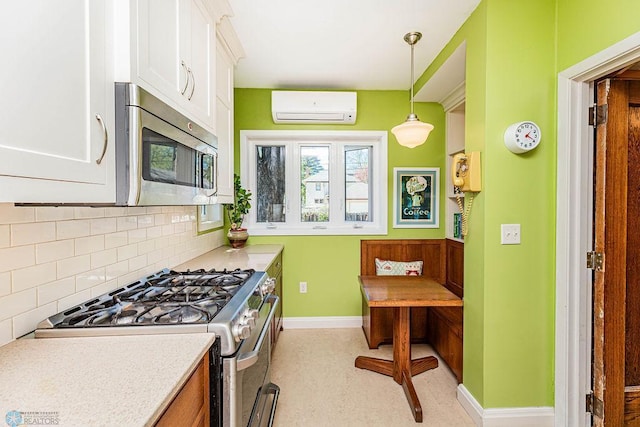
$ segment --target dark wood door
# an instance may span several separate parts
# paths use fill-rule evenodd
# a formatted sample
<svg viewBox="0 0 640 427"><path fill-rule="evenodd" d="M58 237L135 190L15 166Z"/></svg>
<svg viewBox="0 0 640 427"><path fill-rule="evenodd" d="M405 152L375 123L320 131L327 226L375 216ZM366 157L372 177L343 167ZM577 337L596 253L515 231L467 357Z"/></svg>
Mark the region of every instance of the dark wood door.
<svg viewBox="0 0 640 427"><path fill-rule="evenodd" d="M606 118L598 123L596 129L596 142L594 244L595 252L604 254L603 267L594 271L593 308L593 378L594 408L593 425L598 426L640 426L640 82L618 78L603 80L597 84L597 103Z"/></svg>

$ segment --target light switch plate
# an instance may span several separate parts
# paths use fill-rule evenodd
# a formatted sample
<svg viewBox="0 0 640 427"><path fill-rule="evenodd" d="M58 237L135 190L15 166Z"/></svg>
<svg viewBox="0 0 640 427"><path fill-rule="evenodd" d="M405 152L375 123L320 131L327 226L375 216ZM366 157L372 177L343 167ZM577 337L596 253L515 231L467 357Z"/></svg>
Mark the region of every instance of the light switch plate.
<svg viewBox="0 0 640 427"><path fill-rule="evenodd" d="M506 245L520 244L520 224L501 224L501 244Z"/></svg>

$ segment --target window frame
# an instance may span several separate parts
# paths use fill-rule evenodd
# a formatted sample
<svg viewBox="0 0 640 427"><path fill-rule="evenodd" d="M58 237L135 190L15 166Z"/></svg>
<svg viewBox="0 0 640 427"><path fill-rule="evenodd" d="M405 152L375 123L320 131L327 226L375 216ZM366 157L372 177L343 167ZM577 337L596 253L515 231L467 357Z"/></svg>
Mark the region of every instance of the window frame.
<svg viewBox="0 0 640 427"><path fill-rule="evenodd" d="M286 183L286 223L257 223L257 209L255 196L252 202L252 207L244 223L251 235L386 235L388 227L388 164L387 155L388 133L384 131L326 131L312 130L308 131L276 130L240 130L241 179L244 186L254 194L256 187L256 146L261 145L286 146L285 178ZM330 145L330 222L300 222L301 205L299 189L300 171L300 149L302 145L313 146ZM371 157L369 161L372 221L361 222L345 221L344 214L346 200L344 175L345 147L371 146Z"/></svg>

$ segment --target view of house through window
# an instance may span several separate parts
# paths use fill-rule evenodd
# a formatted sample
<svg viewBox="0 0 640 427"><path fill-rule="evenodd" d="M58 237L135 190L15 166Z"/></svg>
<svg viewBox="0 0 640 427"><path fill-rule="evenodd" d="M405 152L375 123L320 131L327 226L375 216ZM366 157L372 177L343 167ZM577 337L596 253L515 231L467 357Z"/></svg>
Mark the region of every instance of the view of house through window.
<svg viewBox="0 0 640 427"><path fill-rule="evenodd" d="M305 146L300 148L300 175L301 183L300 187L301 203L301 221L306 222L328 222L330 217L329 206L329 193L330 189L329 184L329 147Z"/></svg>
<svg viewBox="0 0 640 427"><path fill-rule="evenodd" d="M345 221L371 221L371 195L372 191L369 180L369 159L371 155L372 147L347 147L345 151L345 187L346 191L345 198Z"/></svg>
<svg viewBox="0 0 640 427"><path fill-rule="evenodd" d="M387 200L387 159L386 132L370 131L241 131L241 180L255 196L249 217L246 221L250 233L255 235L290 234L386 234Z"/></svg>

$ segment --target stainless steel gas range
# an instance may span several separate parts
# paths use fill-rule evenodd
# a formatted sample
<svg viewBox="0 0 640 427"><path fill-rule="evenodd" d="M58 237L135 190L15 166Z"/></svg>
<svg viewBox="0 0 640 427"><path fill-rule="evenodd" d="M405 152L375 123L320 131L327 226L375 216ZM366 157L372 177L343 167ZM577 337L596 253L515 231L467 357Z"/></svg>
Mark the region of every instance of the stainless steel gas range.
<svg viewBox="0 0 640 427"><path fill-rule="evenodd" d="M241 427L271 425L280 388L270 382L270 324L279 303L278 297L272 294L275 282L264 273L251 270L199 270L180 272L165 269L161 271L52 316L39 323L35 332L35 338L178 333L214 333L217 338L210 352L211 426Z"/></svg>

